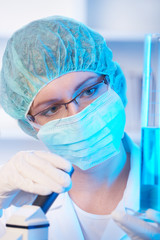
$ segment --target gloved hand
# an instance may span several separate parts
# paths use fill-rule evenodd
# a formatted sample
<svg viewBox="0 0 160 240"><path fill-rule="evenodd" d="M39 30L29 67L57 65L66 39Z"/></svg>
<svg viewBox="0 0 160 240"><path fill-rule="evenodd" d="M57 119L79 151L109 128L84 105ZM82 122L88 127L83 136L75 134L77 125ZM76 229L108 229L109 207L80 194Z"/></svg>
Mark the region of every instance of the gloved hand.
<svg viewBox="0 0 160 240"><path fill-rule="evenodd" d="M114 211L112 214L112 216L116 223L127 233L128 237L122 239L128 240L126 239L139 240L160 240L160 212L158 212L152 209L148 209L145 213L145 218L152 221L148 221L142 220L140 215L136 214L132 215Z"/></svg>
<svg viewBox="0 0 160 240"><path fill-rule="evenodd" d="M28 204L33 202L37 195L47 195L53 192L61 193L67 191L71 188L71 180L70 176L66 172L70 173L72 166L70 162L57 155L53 154L49 152L43 152L39 151L31 152L20 152L16 154L13 158L0 168L0 209L9 207L12 204L16 206L21 206L25 204Z"/></svg>

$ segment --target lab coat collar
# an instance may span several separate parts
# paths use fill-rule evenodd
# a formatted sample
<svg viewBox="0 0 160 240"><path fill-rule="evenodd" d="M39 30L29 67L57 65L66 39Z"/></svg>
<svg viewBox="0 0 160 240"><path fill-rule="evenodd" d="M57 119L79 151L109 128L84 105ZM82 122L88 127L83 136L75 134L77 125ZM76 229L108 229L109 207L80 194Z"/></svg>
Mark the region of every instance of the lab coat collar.
<svg viewBox="0 0 160 240"><path fill-rule="evenodd" d="M72 204L72 202L67 192L63 194L59 195L57 199L50 209L49 214L51 215L52 213L55 217L56 221L56 225L58 225L58 239L63 239L68 240L73 239L80 240L84 240L83 234L77 217L76 213ZM65 220L64 218L65 216Z"/></svg>
<svg viewBox="0 0 160 240"><path fill-rule="evenodd" d="M123 200L124 198L124 204L125 208L130 208L136 211L138 211L140 206L139 207L140 191L140 148L134 143L133 142L127 134L125 132L125 141L128 149L131 155L130 162L130 170L131 168L129 175L127 185L125 190Z"/></svg>

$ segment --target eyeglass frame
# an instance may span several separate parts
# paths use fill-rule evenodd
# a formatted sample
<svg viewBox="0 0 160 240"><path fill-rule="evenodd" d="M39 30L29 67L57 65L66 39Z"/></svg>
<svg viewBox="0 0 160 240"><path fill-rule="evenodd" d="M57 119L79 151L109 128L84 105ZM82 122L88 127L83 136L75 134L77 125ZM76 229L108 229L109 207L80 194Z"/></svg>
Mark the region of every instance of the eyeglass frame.
<svg viewBox="0 0 160 240"><path fill-rule="evenodd" d="M78 104L78 102L76 100L82 93L86 91L87 88L86 88L82 91L75 97L69 101L65 103L57 104L50 105L49 107L33 115L29 114L26 115L28 116L26 116L29 121L31 122L35 122L35 117L39 114L43 112L48 110L49 109L53 106L55 105L59 106L63 105L62 106L64 105L67 110L67 105L71 103L72 102L74 102ZM108 75L103 75L103 79L100 81L90 86L90 88L91 88L101 83L103 83L107 85L108 83L109 85L110 80Z"/></svg>

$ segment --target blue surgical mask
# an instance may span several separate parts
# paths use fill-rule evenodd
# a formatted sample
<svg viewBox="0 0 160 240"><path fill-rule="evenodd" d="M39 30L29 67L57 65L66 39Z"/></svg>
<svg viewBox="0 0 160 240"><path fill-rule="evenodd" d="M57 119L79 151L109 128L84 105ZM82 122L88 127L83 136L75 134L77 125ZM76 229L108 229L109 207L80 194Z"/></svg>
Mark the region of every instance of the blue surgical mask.
<svg viewBox="0 0 160 240"><path fill-rule="evenodd" d="M118 154L122 137L124 132L125 120L125 112L123 104L120 98L116 93L116 92L109 88L108 91L98 98L92 103L80 112L72 116L56 120L51 121L42 126L39 131L37 137L47 146L50 151L59 155L70 161L73 164L77 166L83 170L86 170L99 164L105 161Z"/></svg>

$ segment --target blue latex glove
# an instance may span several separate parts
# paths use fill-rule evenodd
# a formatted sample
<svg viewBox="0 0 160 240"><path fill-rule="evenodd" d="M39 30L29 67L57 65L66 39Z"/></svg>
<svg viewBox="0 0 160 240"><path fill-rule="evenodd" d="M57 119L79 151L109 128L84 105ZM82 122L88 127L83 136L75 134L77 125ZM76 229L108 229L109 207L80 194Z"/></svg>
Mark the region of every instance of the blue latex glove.
<svg viewBox="0 0 160 240"><path fill-rule="evenodd" d="M136 240L160 240L160 212L158 212L152 209L148 209L145 213L145 217L140 214L136 213L132 215L127 213L115 211L112 214L112 216L114 220L127 234L128 235L122 239L125 240L129 239ZM148 221L144 220L142 219L148 219Z"/></svg>

